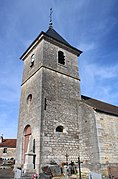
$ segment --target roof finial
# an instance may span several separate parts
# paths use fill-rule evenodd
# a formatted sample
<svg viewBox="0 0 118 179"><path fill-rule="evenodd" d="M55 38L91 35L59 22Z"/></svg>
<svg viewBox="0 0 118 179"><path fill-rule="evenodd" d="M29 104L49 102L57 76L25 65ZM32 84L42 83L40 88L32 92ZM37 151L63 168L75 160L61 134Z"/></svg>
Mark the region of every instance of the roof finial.
<svg viewBox="0 0 118 179"><path fill-rule="evenodd" d="M50 9L50 16L49 14L50 19L49 28L53 28L52 23L52 15L53 11L51 7Z"/></svg>

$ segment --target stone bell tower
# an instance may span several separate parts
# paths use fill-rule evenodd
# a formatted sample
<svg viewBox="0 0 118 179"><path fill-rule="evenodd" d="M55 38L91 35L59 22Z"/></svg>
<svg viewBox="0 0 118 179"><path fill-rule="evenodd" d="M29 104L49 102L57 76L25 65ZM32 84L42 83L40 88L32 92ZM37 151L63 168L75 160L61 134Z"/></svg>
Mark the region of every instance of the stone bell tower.
<svg viewBox="0 0 118 179"><path fill-rule="evenodd" d="M24 173L31 173L35 171L39 174L40 168L43 164L49 163L52 159L59 164L65 162L67 153L70 161L77 160L79 153L79 140L78 117L77 102L81 99L80 90L80 81L78 73L78 67L77 58L82 52L72 46L59 35L50 25L49 29L45 32L41 32L39 35L32 43L29 47L23 54L20 59L24 62L23 79L22 77L21 93L20 106L18 128L17 141L16 158L16 162L15 167L20 167L24 169Z"/></svg>

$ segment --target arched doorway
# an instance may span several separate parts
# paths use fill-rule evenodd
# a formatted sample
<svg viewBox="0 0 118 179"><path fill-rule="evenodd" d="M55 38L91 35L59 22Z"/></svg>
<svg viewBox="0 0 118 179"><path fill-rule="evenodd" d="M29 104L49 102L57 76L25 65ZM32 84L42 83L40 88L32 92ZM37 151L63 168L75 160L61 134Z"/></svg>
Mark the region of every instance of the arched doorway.
<svg viewBox="0 0 118 179"><path fill-rule="evenodd" d="M27 153L28 146L29 142L29 139L31 135L31 126L29 125L27 125L24 130L24 162L25 160L25 153Z"/></svg>

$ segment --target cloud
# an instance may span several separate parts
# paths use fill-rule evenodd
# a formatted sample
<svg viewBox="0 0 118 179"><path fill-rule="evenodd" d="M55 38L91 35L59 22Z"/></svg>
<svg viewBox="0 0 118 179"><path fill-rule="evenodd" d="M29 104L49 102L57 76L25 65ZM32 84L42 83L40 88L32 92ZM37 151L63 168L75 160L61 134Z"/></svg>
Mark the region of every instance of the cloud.
<svg viewBox="0 0 118 179"><path fill-rule="evenodd" d="M89 72L86 72L90 74L91 72L91 75L102 80L106 79L110 79L116 77L117 77L118 73L118 65L110 66L102 65L102 66L96 63L92 63L94 64L90 64L86 65L86 71L87 71Z"/></svg>
<svg viewBox="0 0 118 179"><path fill-rule="evenodd" d="M78 50L80 46L80 50L81 48L84 52L96 49L97 47L95 43L96 42L93 42L89 43L80 43L78 48Z"/></svg>
<svg viewBox="0 0 118 179"><path fill-rule="evenodd" d="M108 102L108 103L117 104L116 99L118 96L118 92L117 82L114 83L114 81L117 81L118 75L118 63L117 65L115 64L111 66L109 65L102 65L95 63L88 64L88 62L86 61L81 65L83 65L85 66L80 68L85 69L81 71L80 69L81 77L80 75L81 81L81 90L84 95L87 95L100 100ZM113 93L114 93L116 98L112 97L114 96ZM117 89L117 90L113 90L113 89Z"/></svg>

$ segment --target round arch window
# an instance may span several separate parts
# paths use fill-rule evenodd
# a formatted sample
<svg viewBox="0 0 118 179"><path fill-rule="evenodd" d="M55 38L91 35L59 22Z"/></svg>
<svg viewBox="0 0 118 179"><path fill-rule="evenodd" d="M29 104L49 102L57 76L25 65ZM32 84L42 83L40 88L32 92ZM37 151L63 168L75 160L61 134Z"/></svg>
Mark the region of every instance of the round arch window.
<svg viewBox="0 0 118 179"><path fill-rule="evenodd" d="M27 104L30 104L32 100L32 94L29 94L27 98Z"/></svg>
<svg viewBox="0 0 118 179"><path fill-rule="evenodd" d="M25 126L27 127L24 128L24 136L31 135L31 126L29 124Z"/></svg>
<svg viewBox="0 0 118 179"><path fill-rule="evenodd" d="M60 125L61 126L57 126L56 131L57 132L63 132L64 127Z"/></svg>

